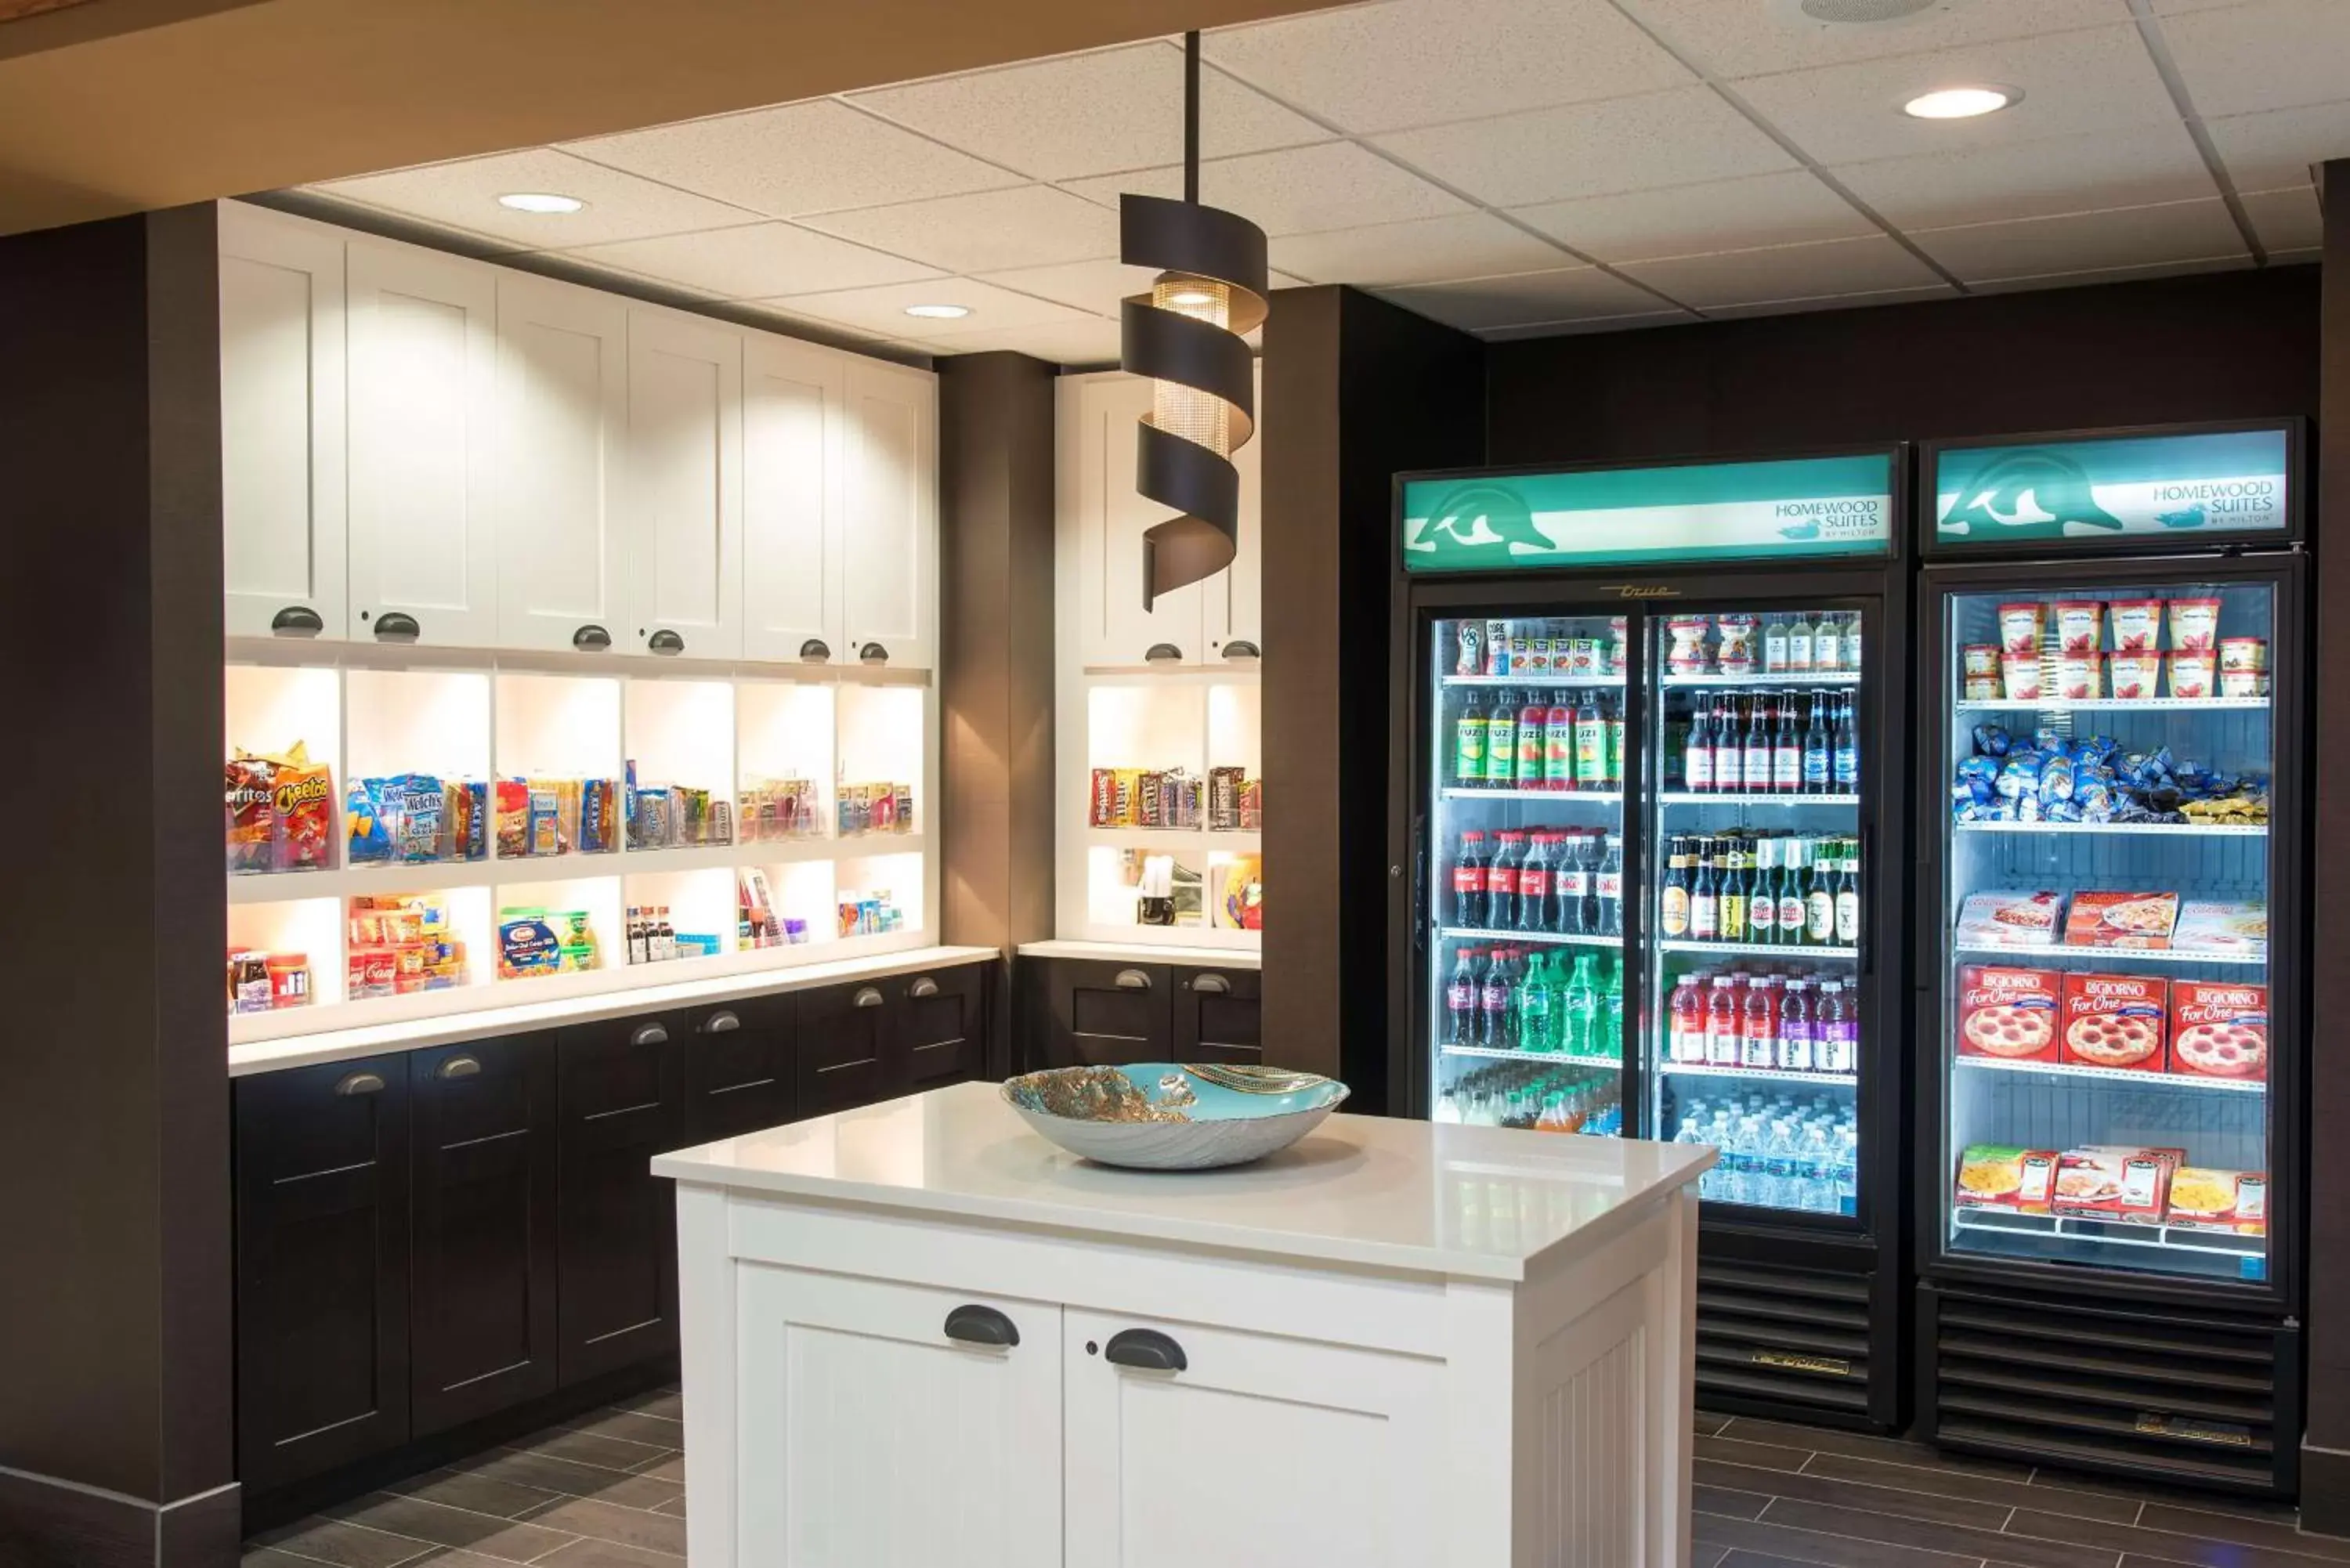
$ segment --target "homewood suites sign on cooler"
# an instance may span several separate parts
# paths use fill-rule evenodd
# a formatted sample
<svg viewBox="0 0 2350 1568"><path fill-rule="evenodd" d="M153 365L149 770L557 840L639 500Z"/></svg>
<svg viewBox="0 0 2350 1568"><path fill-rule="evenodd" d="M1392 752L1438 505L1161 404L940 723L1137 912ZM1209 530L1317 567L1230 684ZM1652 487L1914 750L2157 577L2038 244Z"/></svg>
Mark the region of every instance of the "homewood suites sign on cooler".
<svg viewBox="0 0 2350 1568"><path fill-rule="evenodd" d="M2110 538L2128 535L2221 535L2279 532L2288 528L2290 446L2286 431L2272 429L1942 450L1935 475L1937 542L1942 545L1994 545L2015 541Z"/></svg>
<svg viewBox="0 0 2350 1568"><path fill-rule="evenodd" d="M1401 542L1403 566L1411 572L1548 569L1595 565L1778 558L1789 556L1884 556L1892 550L1891 456L1878 453L1824 458L1526 475L1467 475L1405 483Z"/></svg>

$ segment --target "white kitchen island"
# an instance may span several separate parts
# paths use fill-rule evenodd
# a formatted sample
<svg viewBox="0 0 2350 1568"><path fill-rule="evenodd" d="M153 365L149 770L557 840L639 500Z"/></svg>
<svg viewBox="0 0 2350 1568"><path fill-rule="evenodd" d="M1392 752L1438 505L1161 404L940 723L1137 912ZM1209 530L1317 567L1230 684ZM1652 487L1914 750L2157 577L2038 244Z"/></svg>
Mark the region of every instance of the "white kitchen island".
<svg viewBox="0 0 2350 1568"><path fill-rule="evenodd" d="M1122 1171L1080 1162L1032 1134L992 1085L972 1084L660 1157L653 1170L677 1180L691 1568L1674 1568L1688 1563L1697 1179L1711 1149L1337 1115L1289 1150L1250 1167L1182 1174Z"/></svg>

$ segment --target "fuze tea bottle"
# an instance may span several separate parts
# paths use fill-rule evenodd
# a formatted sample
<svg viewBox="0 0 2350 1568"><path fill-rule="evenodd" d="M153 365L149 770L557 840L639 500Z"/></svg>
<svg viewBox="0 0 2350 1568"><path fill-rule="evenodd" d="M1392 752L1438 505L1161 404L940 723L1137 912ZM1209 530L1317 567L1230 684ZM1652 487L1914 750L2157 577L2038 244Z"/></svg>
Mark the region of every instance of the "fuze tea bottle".
<svg viewBox="0 0 2350 1568"><path fill-rule="evenodd" d="M1485 783L1495 787L1510 787L1515 783L1517 753L1518 696L1513 689L1503 689L1498 692L1494 711L1487 722L1484 744Z"/></svg>
<svg viewBox="0 0 2350 1568"><path fill-rule="evenodd" d="M1471 688L1467 693L1462 710L1456 722L1454 778L1456 785L1476 787L1485 784L1489 722L1482 689Z"/></svg>
<svg viewBox="0 0 2350 1568"><path fill-rule="evenodd" d="M1575 781L1574 710L1568 691L1555 691L1544 713L1543 728L1543 764L1541 788L1555 791L1572 790Z"/></svg>
<svg viewBox="0 0 2350 1568"><path fill-rule="evenodd" d="M1516 737L1515 787L1522 790L1539 790L1546 787L1544 776L1548 706L1538 691L1529 689L1518 717Z"/></svg>

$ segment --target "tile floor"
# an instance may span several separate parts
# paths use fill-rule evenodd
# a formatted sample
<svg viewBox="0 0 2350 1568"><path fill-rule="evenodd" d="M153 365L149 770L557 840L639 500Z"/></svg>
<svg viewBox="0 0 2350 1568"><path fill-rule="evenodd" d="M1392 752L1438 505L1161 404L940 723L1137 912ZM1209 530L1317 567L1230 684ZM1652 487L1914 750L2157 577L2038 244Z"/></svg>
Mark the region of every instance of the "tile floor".
<svg viewBox="0 0 2350 1568"><path fill-rule="evenodd" d="M1951 1456L1907 1441L1700 1413L1697 1423L1694 1568L2303 1568L2350 1563L2350 1542L2300 1535L2290 1510L2169 1490L2125 1486L2027 1466ZM248 1542L243 1568L681 1568L685 1547L680 1396L672 1389L655 1392L291 1524Z"/></svg>

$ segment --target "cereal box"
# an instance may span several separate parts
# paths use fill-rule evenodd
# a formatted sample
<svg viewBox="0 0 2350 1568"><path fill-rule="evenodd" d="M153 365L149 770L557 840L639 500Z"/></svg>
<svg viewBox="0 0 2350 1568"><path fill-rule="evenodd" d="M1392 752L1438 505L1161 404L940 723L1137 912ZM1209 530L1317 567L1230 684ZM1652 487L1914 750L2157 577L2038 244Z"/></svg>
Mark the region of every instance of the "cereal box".
<svg viewBox="0 0 2350 1568"><path fill-rule="evenodd" d="M2169 1070L2175 1074L2250 1081L2264 1080L2269 1058L2268 988L2264 985L2180 979L2172 984Z"/></svg>
<svg viewBox="0 0 2350 1568"><path fill-rule="evenodd" d="M2059 1156L2055 1151L1980 1144L1963 1149L1953 1193L1953 1203L1960 1207L2000 1207L2033 1213L2049 1212Z"/></svg>
<svg viewBox="0 0 2350 1568"><path fill-rule="evenodd" d="M2054 945L2062 899L2055 891L2031 892L1980 892L1966 896L1957 924L1956 940L1959 946L2032 947Z"/></svg>
<svg viewBox="0 0 2350 1568"><path fill-rule="evenodd" d="M2164 1071L2168 981L2159 976L2084 973L2066 974L2064 983L2060 1061L2071 1065L2156 1072Z"/></svg>
<svg viewBox="0 0 2350 1568"><path fill-rule="evenodd" d="M2158 1225L2166 1215L2171 1178L2185 1157L2180 1149L2092 1146L2067 1150L2059 1157L2053 1208L2057 1214Z"/></svg>
<svg viewBox="0 0 2350 1568"><path fill-rule="evenodd" d="M1957 1044L1960 1054L2016 1061L2057 1062L2061 977L2055 971L1989 965L1966 965L1960 971Z"/></svg>
<svg viewBox="0 0 2350 1568"><path fill-rule="evenodd" d="M2178 904L2177 894L2086 890L2074 895L2064 940L2070 945L2126 949L2156 950L2170 948Z"/></svg>
<svg viewBox="0 0 2350 1568"><path fill-rule="evenodd" d="M2167 1222L2174 1228L2224 1231L2250 1235L2264 1235L2268 1179L2265 1172L2235 1171L2182 1166L2173 1175L2170 1186Z"/></svg>

